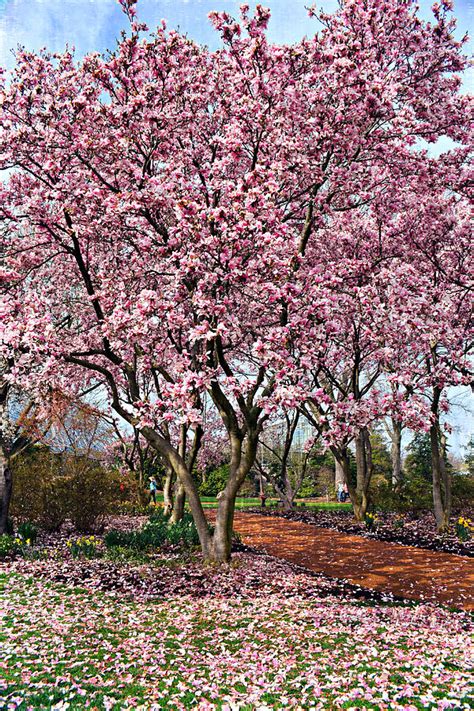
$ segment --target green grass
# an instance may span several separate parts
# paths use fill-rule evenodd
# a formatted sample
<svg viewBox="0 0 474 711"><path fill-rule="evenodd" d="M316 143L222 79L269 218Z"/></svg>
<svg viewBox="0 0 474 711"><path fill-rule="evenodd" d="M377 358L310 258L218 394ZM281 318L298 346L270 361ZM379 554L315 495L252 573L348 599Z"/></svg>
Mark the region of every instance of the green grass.
<svg viewBox="0 0 474 711"><path fill-rule="evenodd" d="M296 508L299 509L303 508L325 510L351 510L353 506L349 503L328 502L307 500L309 501L296 500ZM237 497L236 502L236 508L240 509L260 507L260 499L256 497ZM217 498L210 496L200 496L203 508L217 508ZM272 497L266 499L266 506L269 508L276 507L279 499ZM158 504L163 502L163 495L160 491L156 496Z"/></svg>
<svg viewBox="0 0 474 711"><path fill-rule="evenodd" d="M174 709L193 708L201 701L216 709L228 708L225 699L228 694L242 711L265 704L274 710L287 707L285 698L305 709L322 700L322 708L386 708L382 692L393 698L407 684L417 689L405 702L417 709L438 709L437 699L445 698L455 681L460 691L450 698L458 702L456 708L468 708L465 693L468 677L467 656L455 629L451 641L453 649L439 657L435 649L443 649L451 620L447 613L440 613L441 631L432 625L428 641L417 634L421 618L414 612L385 609L363 610L356 604L311 600L266 599L242 600L211 598L190 601L184 598L150 604L40 581L17 574L0 576L5 606L9 611L4 624L4 696L0 698L0 707L47 709L63 701L70 709L95 708L116 710L133 707L148 708L153 702L160 708ZM372 699L358 696L361 679L367 680ZM380 620L384 620L383 633L379 634ZM422 698L430 692L432 701Z"/></svg>
<svg viewBox="0 0 474 711"><path fill-rule="evenodd" d="M352 507L350 503L327 502L321 501L306 501L296 500L296 509L306 508L310 509L329 510L351 510ZM255 497L237 497L236 502L236 508L240 509L260 507L260 499ZM202 496L201 501L204 508L213 508L217 507L217 501L216 497L210 497ZM278 500L277 498L267 498L265 507L270 508L276 507Z"/></svg>

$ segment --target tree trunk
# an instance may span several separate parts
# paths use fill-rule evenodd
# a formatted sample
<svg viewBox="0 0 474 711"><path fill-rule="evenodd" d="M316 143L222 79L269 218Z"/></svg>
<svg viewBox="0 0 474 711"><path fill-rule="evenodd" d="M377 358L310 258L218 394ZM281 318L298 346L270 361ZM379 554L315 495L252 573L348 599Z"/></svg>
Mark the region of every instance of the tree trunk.
<svg viewBox="0 0 474 711"><path fill-rule="evenodd" d="M363 428L357 436L355 441L356 445L357 484L354 494L354 501L351 495L355 519L360 522L363 521L368 508L369 502L368 492L373 469L372 460L372 449L370 441L370 436L367 428Z"/></svg>
<svg viewBox="0 0 474 711"><path fill-rule="evenodd" d="M173 471L171 467L167 465L166 470L166 475L163 488L164 504L164 511L167 516L172 512L173 506Z"/></svg>
<svg viewBox="0 0 474 711"><path fill-rule="evenodd" d="M364 431L362 429L355 438L356 452L356 492L359 498L361 497L365 487L366 473L366 457Z"/></svg>
<svg viewBox="0 0 474 711"><path fill-rule="evenodd" d="M235 508L235 495L224 490L223 494L219 500L211 549L211 554L208 558L209 562L218 564L229 562L231 555L233 523Z"/></svg>
<svg viewBox="0 0 474 711"><path fill-rule="evenodd" d="M442 532L448 529L451 511L451 478L449 473L446 469L444 458L439 443L439 427L438 422L434 422L430 429L431 454L432 464L432 477L433 499L434 513L438 531Z"/></svg>
<svg viewBox="0 0 474 711"><path fill-rule="evenodd" d="M334 457L335 465L335 486L337 490L337 488L339 484L345 484L344 469L340 462L335 458Z"/></svg>
<svg viewBox="0 0 474 711"><path fill-rule="evenodd" d="M346 447L331 446L331 451L339 465L343 473L343 480L346 484L355 517L357 521L362 521L366 512L368 503L366 496L360 497L357 493L356 488L352 486L350 479L350 462L349 453Z"/></svg>
<svg viewBox="0 0 474 711"><path fill-rule="evenodd" d="M181 521L184 515L186 496L184 485L180 482L178 482L176 487L172 511L171 518L171 522L174 523Z"/></svg>
<svg viewBox="0 0 474 711"><path fill-rule="evenodd" d="M235 500L240 486L253 465L256 457L258 440L258 431L251 430L246 432L246 449L243 453L242 436L233 431L229 431L231 458L229 479L219 501L217 512L214 534L211 536L198 491L196 483L187 464L174 447L151 428L145 427L141 430L143 435L166 459L176 474L187 498L198 533L204 559L206 562L220 564L230 561ZM178 495L175 499L174 515L177 508Z"/></svg>
<svg viewBox="0 0 474 711"><path fill-rule="evenodd" d="M283 505L284 511L291 511L294 506L294 500L296 493L293 489L287 467L285 462L284 469L284 490L282 498Z"/></svg>
<svg viewBox="0 0 474 711"><path fill-rule="evenodd" d="M226 563L230 560L231 554L234 515L236 497L240 487L255 461L257 453L258 435L257 431L250 431L247 436L245 451L243 451L243 442L235 432L230 432L231 457L229 479L219 500L213 537L207 560L211 563L217 564Z"/></svg>
<svg viewBox="0 0 474 711"><path fill-rule="evenodd" d="M334 485L336 494L339 501L339 497L337 493L339 491L341 484L342 486L345 482L344 469L342 465L335 456L334 458L335 466L335 478Z"/></svg>
<svg viewBox="0 0 474 711"><path fill-rule="evenodd" d="M396 420L392 420L392 429L390 433L391 441L391 451L392 473L392 484L393 488L396 492L400 491L402 480L401 453L402 429L402 424Z"/></svg>
<svg viewBox="0 0 474 711"><path fill-rule="evenodd" d="M9 510L12 491L12 474L8 460L3 453L0 456L0 536L7 532Z"/></svg>
<svg viewBox="0 0 474 711"><path fill-rule="evenodd" d="M441 470L441 474L444 490L444 501L445 519L444 524L446 529L448 529L452 510L452 476L451 472L446 465L446 437L443 432L441 436L441 459L442 465Z"/></svg>
<svg viewBox="0 0 474 711"><path fill-rule="evenodd" d="M435 386L433 389L433 395L431 408L432 416L432 423L430 429L431 457L432 473L433 504L435 517L438 531L440 532L448 530L451 512L452 500L451 483L451 474L447 469L445 460L446 448L446 438L440 435L439 406L442 390Z"/></svg>
<svg viewBox="0 0 474 711"><path fill-rule="evenodd" d="M166 460L168 464L173 470L184 488L197 530L203 554L205 558L209 555L211 540L208 524L202 506L196 484L190 471L186 463L173 446L150 427L143 427L141 431L143 435L150 443Z"/></svg>

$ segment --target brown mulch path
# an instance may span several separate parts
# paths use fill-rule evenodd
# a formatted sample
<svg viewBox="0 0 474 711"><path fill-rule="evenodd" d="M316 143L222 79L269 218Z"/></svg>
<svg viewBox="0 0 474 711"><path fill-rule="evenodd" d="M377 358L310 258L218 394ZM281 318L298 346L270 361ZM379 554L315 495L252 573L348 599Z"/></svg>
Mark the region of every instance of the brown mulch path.
<svg viewBox="0 0 474 711"><path fill-rule="evenodd" d="M452 554L425 550L399 544L368 539L360 536L344 534L337 531L275 517L236 512L234 526L245 544L263 550L269 554L331 577L344 579L353 584L407 598L428 602L434 602L474 611L474 559Z"/></svg>

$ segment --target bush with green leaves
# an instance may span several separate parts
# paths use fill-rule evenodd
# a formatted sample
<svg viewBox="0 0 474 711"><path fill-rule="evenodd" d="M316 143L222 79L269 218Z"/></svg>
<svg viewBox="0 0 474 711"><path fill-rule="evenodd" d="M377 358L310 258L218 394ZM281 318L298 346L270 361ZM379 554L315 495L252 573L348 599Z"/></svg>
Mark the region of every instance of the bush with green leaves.
<svg viewBox="0 0 474 711"><path fill-rule="evenodd" d="M229 464L224 464L211 470L205 474L205 476L199 486L199 493L203 496L217 496L218 493L224 489L227 483L229 475Z"/></svg>
<svg viewBox="0 0 474 711"><path fill-rule="evenodd" d="M103 467L99 462L85 458L71 457L67 465L68 479L67 509L69 517L76 529L81 532L87 532L103 525L106 516L112 511L114 502L120 490L120 483L118 473Z"/></svg>
<svg viewBox="0 0 474 711"><path fill-rule="evenodd" d="M474 475L468 472L464 473L458 473L454 474L452 482L452 490L453 506L454 508L463 510L466 506L471 508L474 504Z"/></svg>
<svg viewBox="0 0 474 711"><path fill-rule="evenodd" d="M30 447L14 460L12 464L13 482L13 490L11 506L12 515L19 521L31 521L48 531L57 531L67 518L67 496L68 492L67 479L62 473L60 457L41 444Z"/></svg>
<svg viewBox="0 0 474 711"><path fill-rule="evenodd" d="M415 511L422 511L431 510L432 506L432 491L430 483L424 477L417 475L413 475L404 480L399 490L395 490L390 482L383 476L380 475L373 478L370 487L370 499L374 508L380 511L400 512Z"/></svg>
<svg viewBox="0 0 474 711"><path fill-rule="evenodd" d="M16 550L16 546L14 538L8 534L0 535L0 559L4 559L14 555Z"/></svg>
<svg viewBox="0 0 474 711"><path fill-rule="evenodd" d="M123 548L129 548L139 551L161 547L166 544L188 547L198 545L199 541L197 530L191 515L186 513L181 521L174 523L166 516L162 510L157 510L139 531L127 532L112 530L107 533L104 540L108 548L118 547Z"/></svg>
<svg viewBox="0 0 474 711"><path fill-rule="evenodd" d="M102 526L107 515L114 512L119 505L124 503L124 497L130 496L134 484L126 479L115 469L104 466L93 458L54 453L45 446L32 446L16 459L13 470L13 493L11 509L16 519L22 521L31 521L47 531L56 531L69 518L79 532L88 532Z"/></svg>
<svg viewBox="0 0 474 711"><path fill-rule="evenodd" d="M465 542L471 539L472 535L474 531L474 527L471 520L461 516L459 516L455 524L455 531L457 536L460 541Z"/></svg>

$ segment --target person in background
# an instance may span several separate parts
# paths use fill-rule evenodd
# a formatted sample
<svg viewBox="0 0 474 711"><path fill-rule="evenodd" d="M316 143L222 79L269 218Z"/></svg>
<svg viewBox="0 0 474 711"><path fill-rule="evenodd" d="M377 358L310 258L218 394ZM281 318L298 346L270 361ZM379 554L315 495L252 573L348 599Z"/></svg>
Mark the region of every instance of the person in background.
<svg viewBox="0 0 474 711"><path fill-rule="evenodd" d="M347 483L344 482L343 484L342 497L341 501L344 502L346 502L349 497L349 493Z"/></svg>
<svg viewBox="0 0 474 711"><path fill-rule="evenodd" d="M152 475L149 480L149 487L150 495L151 499L156 506L156 501L157 483L156 478Z"/></svg>
<svg viewBox="0 0 474 711"><path fill-rule="evenodd" d="M337 493L336 491L337 496L337 500L338 502L342 502L343 500L344 490L344 486L343 482L339 481L337 487Z"/></svg>

